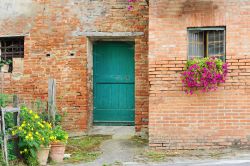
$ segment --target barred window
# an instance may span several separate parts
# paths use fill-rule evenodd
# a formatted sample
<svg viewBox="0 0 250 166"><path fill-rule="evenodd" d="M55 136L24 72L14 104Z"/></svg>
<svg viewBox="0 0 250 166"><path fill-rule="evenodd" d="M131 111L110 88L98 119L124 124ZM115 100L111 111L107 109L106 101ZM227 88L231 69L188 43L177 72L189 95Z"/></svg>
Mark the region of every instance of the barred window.
<svg viewBox="0 0 250 166"><path fill-rule="evenodd" d="M13 68L13 58L23 58L24 56L24 37L1 37L0 40L0 56L1 60L0 62L1 72L3 72L2 68L3 64L9 65L8 71L6 72L12 72Z"/></svg>
<svg viewBox="0 0 250 166"><path fill-rule="evenodd" d="M188 58L191 59L197 57L209 57L214 56L219 58L223 60L224 62L225 58L225 28L223 27L217 27L215 28L188 28Z"/></svg>

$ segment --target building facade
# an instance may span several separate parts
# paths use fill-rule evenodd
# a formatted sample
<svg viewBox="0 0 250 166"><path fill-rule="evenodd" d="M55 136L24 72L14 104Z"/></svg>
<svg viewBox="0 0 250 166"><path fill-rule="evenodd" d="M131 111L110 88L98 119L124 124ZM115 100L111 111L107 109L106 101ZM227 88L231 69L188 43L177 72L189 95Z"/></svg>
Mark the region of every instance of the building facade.
<svg viewBox="0 0 250 166"><path fill-rule="evenodd" d="M133 47L134 67L132 75L134 75L132 82L135 87L130 89L135 93L129 95L134 98L134 102L125 103L125 109L130 109L133 114L129 119L120 119L123 121L127 121L131 119L134 124L137 131L147 131L148 117L148 47L147 43L148 37L148 6L146 2L135 5L133 11L128 12L127 8L128 4L126 0L111 0L105 1L99 0L95 1L89 0L65 0L61 1L55 0L32 0L16 1L2 0L0 6L1 10L0 23L0 33L2 45L2 58L11 58L13 61L13 68L11 72L3 74L3 90L5 93L18 94L21 99L27 101L33 101L39 98L46 101L48 97L48 79L52 78L56 80L56 97L57 109L64 115L63 120L64 128L72 132L85 132L94 120L93 118L93 91L94 87L93 82L93 57L92 50L94 43L111 43L112 50L115 46L115 43L122 43L131 42ZM18 47L19 53L5 53L4 50L11 47L13 43L17 48L16 43L23 43L24 49ZM115 72L117 65L111 68ZM124 103L115 103L121 105L121 110ZM105 87L101 87L102 91L106 91ZM126 76L126 73L119 73ZM115 87L110 87L116 91ZM112 65L112 56L110 61Z"/></svg>
<svg viewBox="0 0 250 166"><path fill-rule="evenodd" d="M195 149L200 148L249 145L250 139L250 27L248 23L250 19L250 0L151 0L148 5L144 0L134 3L131 11L127 10L128 4L127 0L31 0L15 1L2 0L0 6L1 11L0 20L1 59L12 59L12 65L8 72L2 74L2 87L4 93L18 94L20 98L26 101L32 101L39 98L48 100L48 81L51 77L56 80L56 96L57 108L60 113L65 114L63 121L64 128L71 132L80 133L85 132L93 125L133 125L138 133L149 133L149 146L161 149ZM183 70L187 60L195 56L204 57L217 54L221 56L229 65L229 71L226 83L220 85L218 91L188 95L183 90L180 74Z"/></svg>
<svg viewBox="0 0 250 166"><path fill-rule="evenodd" d="M250 25L248 24L250 17L249 9L250 5L250 1L238 0L240 1L230 0L178 0L172 1L158 0L150 3L149 20L149 80L150 84L149 99L149 131L150 145L162 149L191 149L211 147L238 146L249 144L250 128L250 114L249 110L250 94L249 84L250 78L249 62L250 62L249 34ZM198 33L212 32L212 37L219 38L217 44L213 45L209 45L209 38L204 45L208 45L209 49L219 47L222 52L229 66L229 70L228 77L225 84L221 84L215 92L203 93L192 95L184 94L180 74L189 56L192 56L192 45L190 45L192 38L189 36L193 29L196 31L199 42L203 41L203 37L199 37ZM200 55L198 50L196 56Z"/></svg>

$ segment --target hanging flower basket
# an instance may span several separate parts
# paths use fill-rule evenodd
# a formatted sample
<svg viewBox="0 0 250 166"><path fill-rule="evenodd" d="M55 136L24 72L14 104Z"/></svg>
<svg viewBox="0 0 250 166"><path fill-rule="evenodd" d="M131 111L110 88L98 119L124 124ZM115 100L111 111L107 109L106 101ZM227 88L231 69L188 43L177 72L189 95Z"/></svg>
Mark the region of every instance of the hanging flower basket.
<svg viewBox="0 0 250 166"><path fill-rule="evenodd" d="M188 61L184 70L185 71L181 73L181 77L184 89L187 94L193 94L194 90L198 90L200 89L204 92L215 90L218 88L218 84L223 83L225 82L227 75L228 71L228 67L227 63L225 63L220 59L213 57L209 57L211 58L205 57L207 58L196 58Z"/></svg>

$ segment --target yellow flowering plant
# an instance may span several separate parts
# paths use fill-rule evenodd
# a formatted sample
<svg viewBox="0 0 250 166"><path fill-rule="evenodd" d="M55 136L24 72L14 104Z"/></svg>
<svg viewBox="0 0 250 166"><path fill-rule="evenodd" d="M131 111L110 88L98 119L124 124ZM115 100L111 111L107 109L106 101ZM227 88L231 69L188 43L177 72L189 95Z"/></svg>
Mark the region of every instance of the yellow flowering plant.
<svg viewBox="0 0 250 166"><path fill-rule="evenodd" d="M29 161L36 161L37 156L37 152L41 146L49 146L50 142L50 138L52 134L52 128L51 124L42 120L37 113L34 112L25 107L22 107L20 117L21 121L21 125L12 129L12 135L17 135L19 139L19 144L20 154L23 156L29 166Z"/></svg>
<svg viewBox="0 0 250 166"><path fill-rule="evenodd" d="M58 142L66 144L68 139L68 133L62 129L62 127L58 125L59 126L55 126L54 128L51 136L50 139L51 142L58 143Z"/></svg>

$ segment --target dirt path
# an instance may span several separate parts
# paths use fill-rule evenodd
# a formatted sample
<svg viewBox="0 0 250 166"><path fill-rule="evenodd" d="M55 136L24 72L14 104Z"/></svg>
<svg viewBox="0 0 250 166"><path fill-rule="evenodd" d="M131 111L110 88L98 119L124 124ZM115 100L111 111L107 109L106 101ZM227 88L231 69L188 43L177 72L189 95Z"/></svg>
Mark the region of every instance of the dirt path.
<svg viewBox="0 0 250 166"><path fill-rule="evenodd" d="M66 166L250 166L250 150L227 150L226 153L221 151L219 156L213 157L215 154L218 155L218 151L213 151L205 152L203 151L199 152L195 151L191 151L184 155L182 154L179 156L168 156L164 159L158 160L160 154L153 154L156 156L151 156L151 160L144 155L148 150L146 145L139 144L133 140L129 139L111 139L102 143L101 147L102 155L96 160L92 162L88 163L70 164ZM152 161L156 159L159 161Z"/></svg>
<svg viewBox="0 0 250 166"><path fill-rule="evenodd" d="M97 128L94 134L103 134L103 132L106 134L112 135L112 139L107 140L102 143L100 149L102 153L100 157L94 161L89 163L69 164L65 166L250 166L250 150L248 149L243 150L235 149L213 150L174 151L155 151L148 148L146 143L136 137L133 137L133 132L128 128L125 130L121 128L114 128L110 130L110 127L107 132L102 128Z"/></svg>
<svg viewBox="0 0 250 166"><path fill-rule="evenodd" d="M102 155L96 160L92 162L88 163L72 164L70 165L79 166L101 166L120 165L123 163L131 162L135 161L135 156L137 156L143 151L146 146L138 144L135 142L129 139L113 139L103 142L103 144L101 146Z"/></svg>

